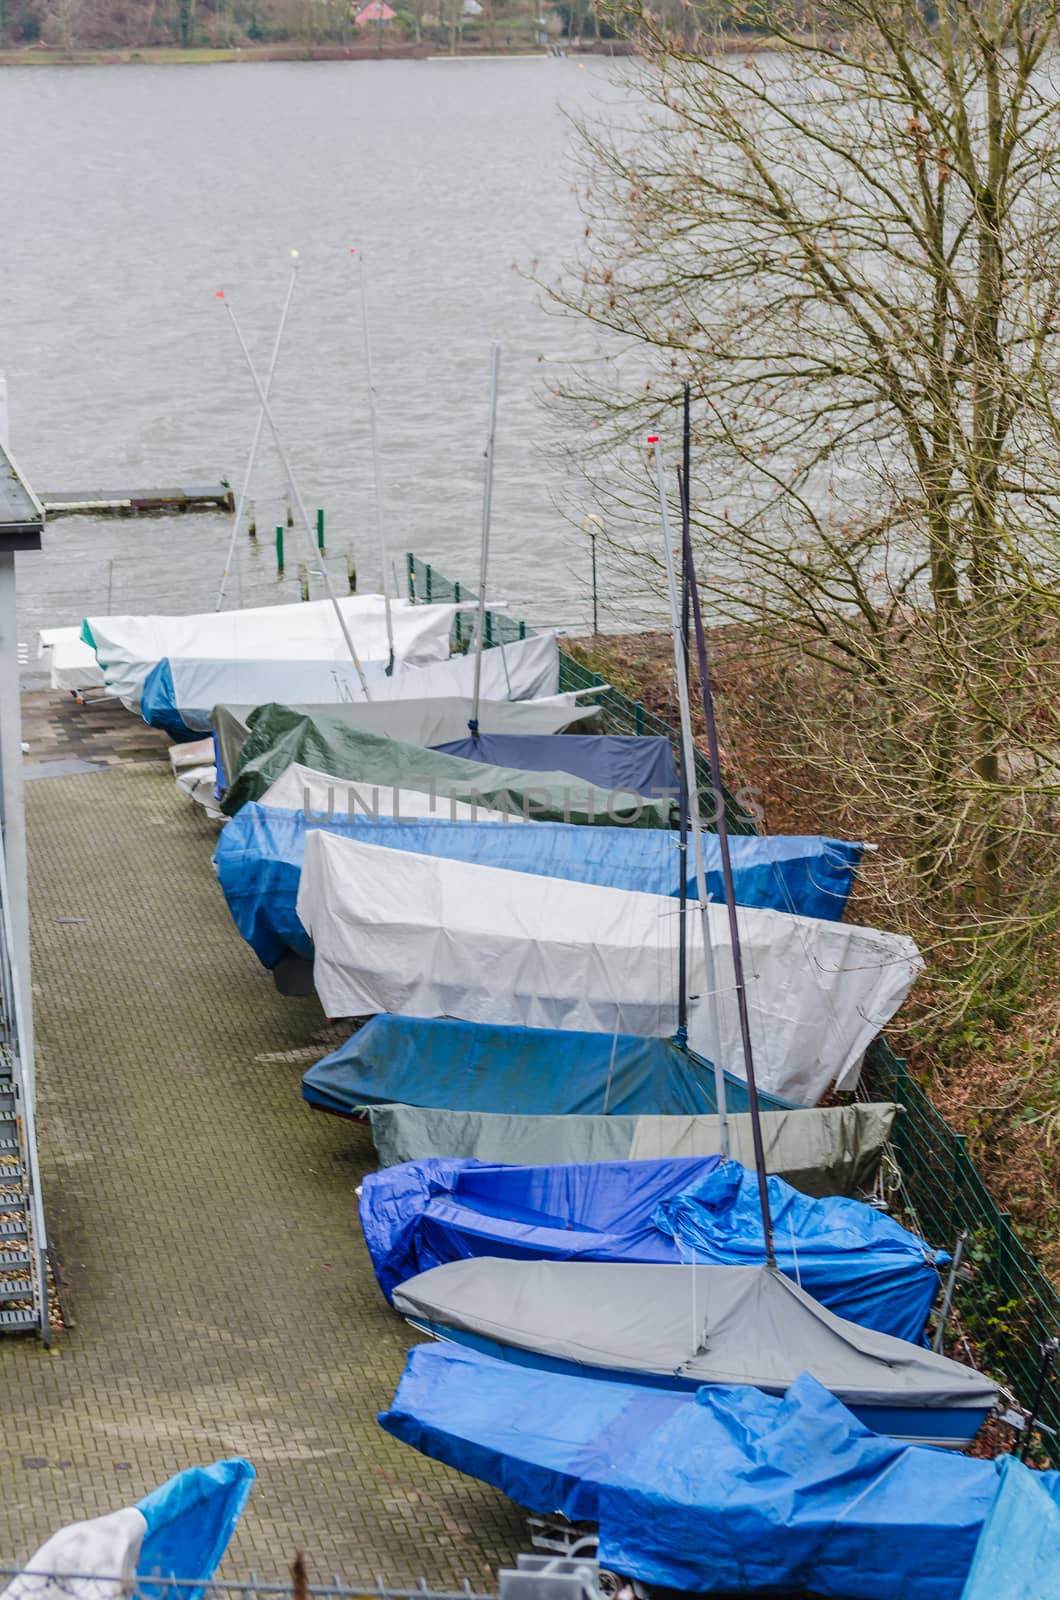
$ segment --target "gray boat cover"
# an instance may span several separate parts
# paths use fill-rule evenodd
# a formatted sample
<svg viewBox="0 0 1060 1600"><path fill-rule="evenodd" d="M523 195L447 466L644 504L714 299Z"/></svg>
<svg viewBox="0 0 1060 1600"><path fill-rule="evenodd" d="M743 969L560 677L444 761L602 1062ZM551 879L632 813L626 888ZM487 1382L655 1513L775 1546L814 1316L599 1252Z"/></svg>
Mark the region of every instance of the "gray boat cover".
<svg viewBox="0 0 1060 1600"><path fill-rule="evenodd" d="M466 697L438 697L429 699L403 699L299 706L295 708L312 716L322 712L351 727L426 747L467 732L470 703ZM601 717L597 704L577 705L573 692L537 700L481 700L479 714L480 729L490 733L552 734L575 728L587 732ZM237 769L242 748L249 734L248 721L255 704L218 704L212 709L209 720L215 734L220 770L230 778Z"/></svg>
<svg viewBox="0 0 1060 1600"><path fill-rule="evenodd" d="M833 1314L779 1272L771 1268L562 1261L526 1261L479 1257L444 1264L409 1280L394 1290L393 1306L408 1318L587 1368L675 1377L697 1384L750 1385L781 1394L806 1371L849 1406L980 1409L994 1405L998 1391L983 1374L908 1341L862 1327Z"/></svg>
<svg viewBox="0 0 1060 1600"><path fill-rule="evenodd" d="M720 1154L720 1121L715 1115L526 1115L461 1111L401 1104L382 1104L366 1107L381 1167L436 1157L476 1158L488 1162L540 1165ZM762 1112L761 1120L767 1171L778 1175L805 1194L815 1197L860 1194L872 1189L898 1108L888 1103ZM750 1117L744 1112L729 1116L731 1154L747 1167L753 1165Z"/></svg>

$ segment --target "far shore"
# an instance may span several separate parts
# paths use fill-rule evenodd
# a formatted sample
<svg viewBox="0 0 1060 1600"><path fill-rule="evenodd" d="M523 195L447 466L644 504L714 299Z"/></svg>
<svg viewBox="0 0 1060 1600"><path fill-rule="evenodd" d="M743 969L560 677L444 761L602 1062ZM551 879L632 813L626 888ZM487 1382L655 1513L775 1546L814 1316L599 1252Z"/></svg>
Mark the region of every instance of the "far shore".
<svg viewBox="0 0 1060 1600"><path fill-rule="evenodd" d="M193 65L259 62L385 60L445 58L473 60L491 57L546 57L546 53L539 45L468 44L452 58L439 42L357 41L346 43L317 43L297 41L220 48L163 46L66 50L40 45L0 49L0 67L134 65ZM559 53L582 56L629 55L633 48L625 41L584 41L580 44L561 40L554 44Z"/></svg>

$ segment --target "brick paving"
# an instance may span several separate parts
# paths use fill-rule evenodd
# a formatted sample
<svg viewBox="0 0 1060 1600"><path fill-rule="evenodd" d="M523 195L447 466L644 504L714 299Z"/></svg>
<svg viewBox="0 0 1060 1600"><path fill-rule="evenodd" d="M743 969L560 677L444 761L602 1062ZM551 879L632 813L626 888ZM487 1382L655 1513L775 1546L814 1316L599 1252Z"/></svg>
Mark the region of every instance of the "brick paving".
<svg viewBox="0 0 1060 1600"><path fill-rule="evenodd" d="M47 1213L73 1323L50 1354L25 1339L0 1341L0 1567L25 1556L59 1525L125 1505L183 1466L238 1452L255 1462L260 1477L221 1574L284 1580L293 1551L304 1548L312 1579L384 1577L390 1584L484 1585L525 1541L525 1520L503 1497L391 1441L373 1420L390 1399L412 1334L380 1297L356 1223L354 1188L375 1160L366 1128L310 1111L300 1099L300 1073L337 1041L314 1001L282 999L232 925L209 863L215 830L173 786L162 741L126 715L35 694L26 698L27 762L74 758L111 763L82 775L40 777L27 784L41 1143Z"/></svg>

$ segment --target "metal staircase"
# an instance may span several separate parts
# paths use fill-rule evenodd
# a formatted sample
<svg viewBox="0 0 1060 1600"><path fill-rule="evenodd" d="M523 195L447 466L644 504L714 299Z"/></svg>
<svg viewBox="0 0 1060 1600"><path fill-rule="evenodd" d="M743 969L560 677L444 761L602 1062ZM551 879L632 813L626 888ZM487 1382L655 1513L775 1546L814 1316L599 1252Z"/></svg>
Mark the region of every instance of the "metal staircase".
<svg viewBox="0 0 1060 1600"><path fill-rule="evenodd" d="M6 865L0 844L0 1333L36 1333L46 1346L50 1341L46 1232L40 1190L35 1122L33 1064L25 1047L26 1034L22 1018Z"/></svg>

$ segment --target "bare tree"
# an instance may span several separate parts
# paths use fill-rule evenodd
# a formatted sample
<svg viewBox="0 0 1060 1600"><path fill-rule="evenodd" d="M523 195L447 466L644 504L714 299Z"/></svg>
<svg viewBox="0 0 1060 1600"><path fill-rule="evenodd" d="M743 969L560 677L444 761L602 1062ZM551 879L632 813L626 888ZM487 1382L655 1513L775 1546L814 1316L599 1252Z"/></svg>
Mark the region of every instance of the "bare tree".
<svg viewBox="0 0 1060 1600"><path fill-rule="evenodd" d="M1060 573L1060 115L1055 80L1060 0L840 0L805 6L734 0L727 6L681 5L670 28L642 13L635 83L647 109L633 128L584 129L586 238L579 282L555 296L639 353L606 389L589 372L566 395L598 429L595 475L619 558L642 569L654 559L644 532L644 464L616 450L665 418L686 379L694 387L700 492L694 515L713 616L755 622L761 639L847 677L846 726L802 730L800 749L815 751L903 841L906 898L949 907L954 935L978 938L984 927L1031 930L1056 912L1055 834L1060 772L1058 577Z"/></svg>

